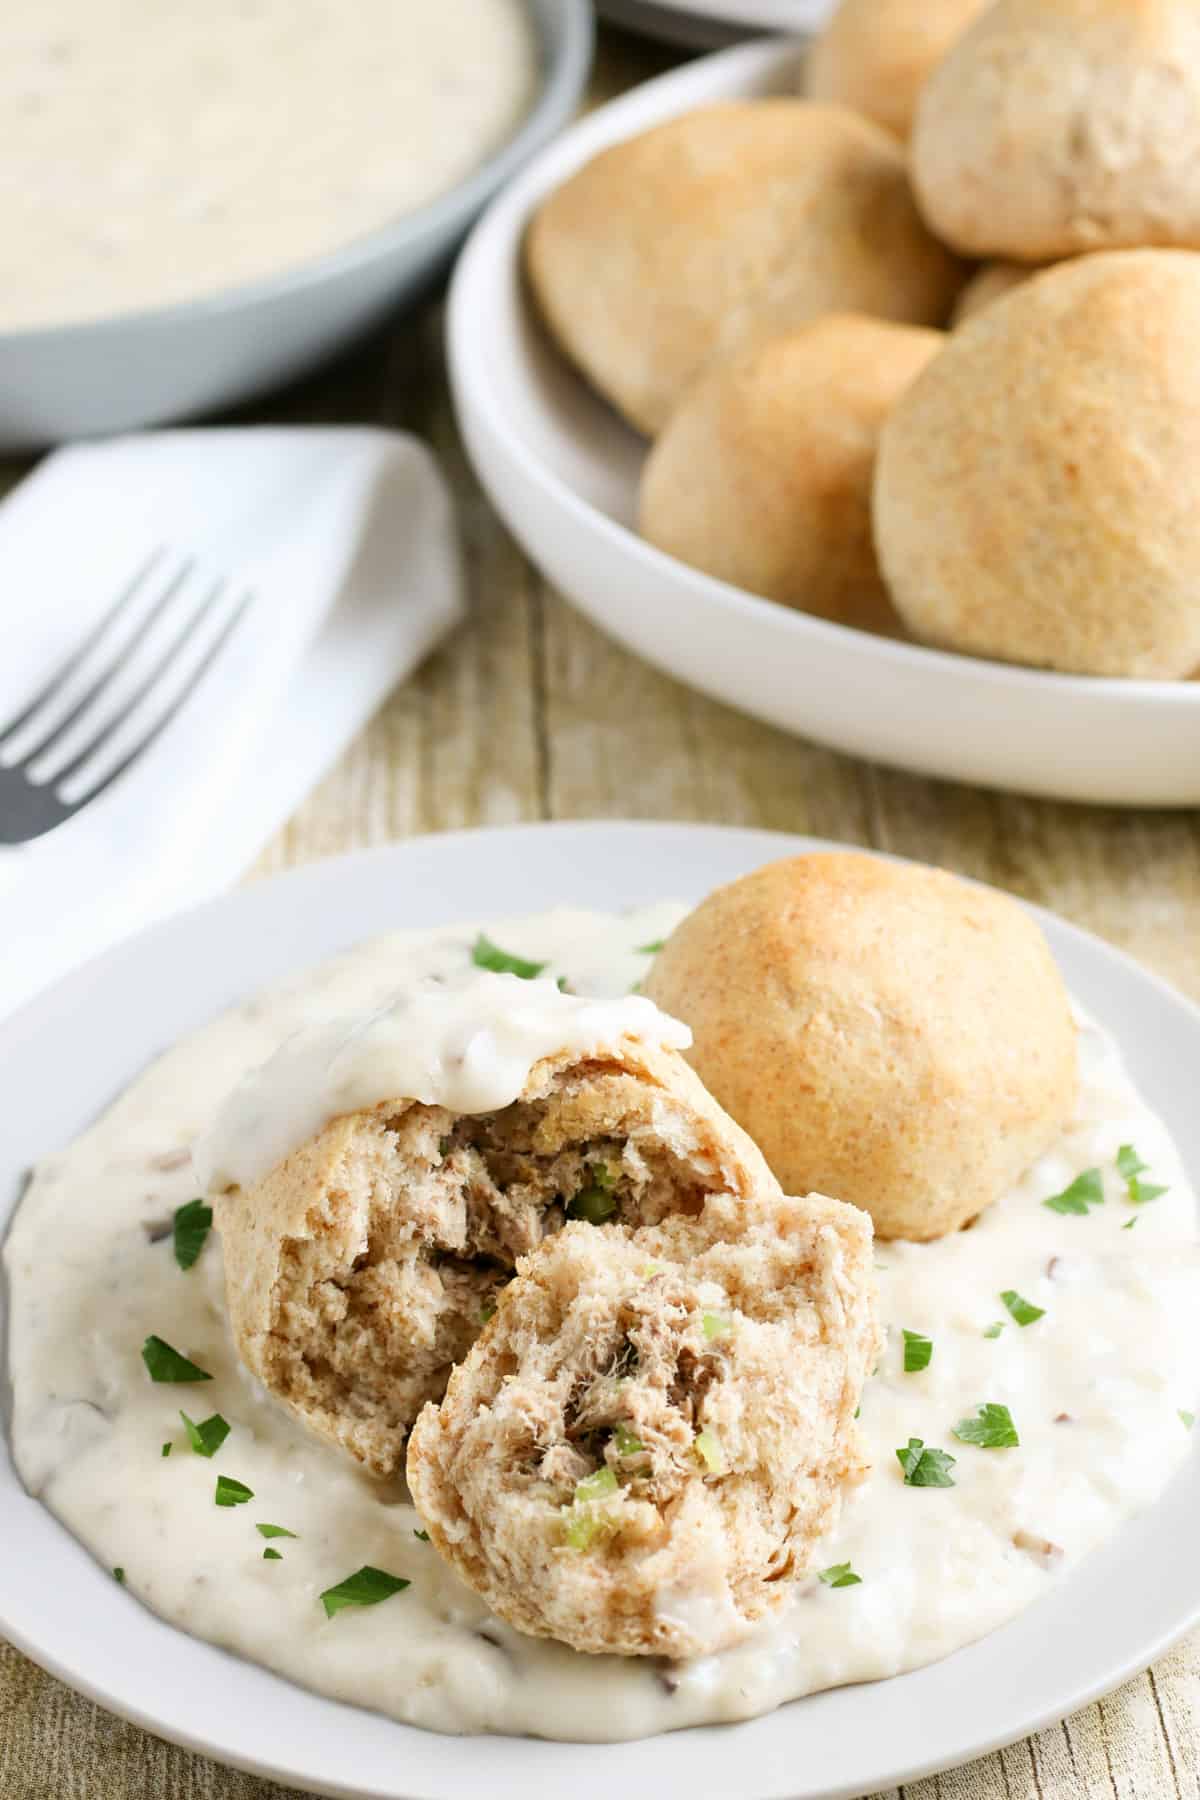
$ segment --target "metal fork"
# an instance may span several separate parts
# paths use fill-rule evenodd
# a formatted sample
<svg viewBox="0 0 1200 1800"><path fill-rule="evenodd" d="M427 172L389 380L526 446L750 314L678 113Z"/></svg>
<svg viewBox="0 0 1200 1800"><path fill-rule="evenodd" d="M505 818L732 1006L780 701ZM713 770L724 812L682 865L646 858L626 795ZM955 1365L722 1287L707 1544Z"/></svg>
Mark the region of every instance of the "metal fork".
<svg viewBox="0 0 1200 1800"><path fill-rule="evenodd" d="M184 597L198 570L191 557L170 566L166 552L159 548L132 576L100 621L21 712L0 729L0 845L24 844L55 829L114 784L148 749L194 693L241 620L253 595L243 591L193 666L185 668L185 654L205 622L219 616L230 586L225 576L201 583L201 596L114 713L105 708L122 673L151 640L157 626L187 606ZM140 738L109 767L102 754L143 705L150 716ZM85 739L62 766L40 775L36 766L66 744L74 731ZM69 694L73 677L84 670L95 653L103 660L63 713L58 706ZM121 627L150 596L148 605L127 636L121 637ZM5 753L18 746L11 760Z"/></svg>

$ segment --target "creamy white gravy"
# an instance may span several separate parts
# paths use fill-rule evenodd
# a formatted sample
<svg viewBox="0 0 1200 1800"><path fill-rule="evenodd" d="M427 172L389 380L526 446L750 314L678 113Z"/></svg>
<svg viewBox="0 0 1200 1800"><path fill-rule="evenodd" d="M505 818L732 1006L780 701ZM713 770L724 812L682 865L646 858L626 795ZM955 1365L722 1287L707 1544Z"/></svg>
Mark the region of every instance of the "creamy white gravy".
<svg viewBox="0 0 1200 1800"><path fill-rule="evenodd" d="M536 1062L564 1052L577 1060L617 1049L625 1037L683 1050L691 1043L691 1031L636 993L602 999L563 992L554 978L490 972L471 966L447 977L408 982L387 1004L365 1014L323 1022L300 1031L235 1086L197 1145L192 1162L201 1191L253 1186L292 1150L319 1132L331 1118L389 1100L413 1100L476 1116L498 1110L518 1099Z"/></svg>
<svg viewBox="0 0 1200 1800"><path fill-rule="evenodd" d="M353 240L450 189L512 134L534 99L539 53L523 0L171 0L8 0L0 12L0 330L56 324L181 301L277 272Z"/></svg>
<svg viewBox="0 0 1200 1800"><path fill-rule="evenodd" d="M850 1560L861 1584L836 1590L809 1579L780 1615L734 1651L665 1670L637 1659L591 1658L519 1635L496 1620L414 1534L421 1522L400 1491L382 1492L276 1408L242 1369L226 1329L219 1244L213 1235L191 1272L177 1268L168 1237L152 1241L195 1190L189 1152L231 1086L294 1032L385 1005L402 979L464 969L475 932L460 929L373 942L218 1020L159 1059L86 1135L39 1166L4 1252L11 1278L15 1457L24 1480L107 1568L124 1567L128 1593L174 1623L321 1691L433 1729L616 1739L756 1714L814 1689L913 1669L974 1640L1025 1607L1158 1494L1189 1449L1180 1411L1195 1411L1200 1289L1193 1194L1166 1131L1133 1090L1114 1045L1084 1023L1079 1114L1058 1146L971 1229L931 1245L879 1245L876 1264L888 1342L861 1409L874 1468L821 1553L823 1566ZM565 912L485 928L504 949L540 962L581 994L623 996L650 962L638 948L665 936L684 909L665 905L621 918ZM325 1617L317 1596L366 1562L412 1580L411 1588L377 1606ZM1008 1405L1022 1440L1018 1449L982 1450L956 1441L950 1428L987 1400ZM915 1435L957 1457L953 1489L906 1488L894 1452ZM215 1376L203 1386L152 1385L139 1356L148 1333L159 1334ZM1102 1169L1106 1199L1085 1217L1056 1215L1040 1203L1090 1166ZM1139 1209L1128 1204L1113 1160L1131 1142L1167 1193ZM233 1430L213 1462L188 1450L179 1407L198 1419L220 1410ZM904 1374L902 1328L931 1336L934 1356L924 1373ZM255 1490L247 1506L220 1510L212 1499L220 1472ZM267 1562L255 1522L279 1523L299 1534ZM1011 1288L1045 1313L1021 1329L998 1297Z"/></svg>

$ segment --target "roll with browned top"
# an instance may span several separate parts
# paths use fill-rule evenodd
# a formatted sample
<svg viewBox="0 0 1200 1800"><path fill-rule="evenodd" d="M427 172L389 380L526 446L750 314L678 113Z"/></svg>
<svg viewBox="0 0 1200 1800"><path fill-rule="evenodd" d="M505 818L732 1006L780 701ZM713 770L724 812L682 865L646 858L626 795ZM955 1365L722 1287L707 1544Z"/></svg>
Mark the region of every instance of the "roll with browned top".
<svg viewBox="0 0 1200 1800"><path fill-rule="evenodd" d="M821 1189L870 1212L880 1237L928 1240L963 1226L998 1199L1054 1143L1073 1113L1077 1084L1076 1027L1063 983L1036 922L1008 897L935 870L850 852L828 852L773 863L713 893L677 928L655 960L645 989L692 1026L691 1062L711 1091L754 1138L786 1191Z"/></svg>
<svg viewBox="0 0 1200 1800"><path fill-rule="evenodd" d="M807 53L805 91L811 99L852 108L905 140L909 136L919 95L931 72L987 4L989 0L841 0L830 21Z"/></svg>
<svg viewBox="0 0 1200 1800"><path fill-rule="evenodd" d="M911 196L903 151L889 134L847 110L781 98L710 105L659 125L593 157L544 201L530 222L525 259L534 298L555 340L591 383L641 432L656 434L697 375L759 333L788 330L826 312L851 310L924 326L944 323L961 278L960 266L922 224Z"/></svg>
<svg viewBox="0 0 1200 1800"><path fill-rule="evenodd" d="M1181 250L1092 255L1046 270L952 333L946 348L905 392L883 426L873 500L876 549L893 602L912 634L936 646L1041 668L1088 675L1182 680L1200 667L1200 256Z"/></svg>
<svg viewBox="0 0 1200 1800"><path fill-rule="evenodd" d="M1200 247L1200 9L1193 0L996 0L934 70L920 95L911 142L913 180L921 210L934 232L965 255L1035 262L1114 247Z"/></svg>
<svg viewBox="0 0 1200 1800"><path fill-rule="evenodd" d="M898 634L900 626L879 574L872 537L870 497L879 433L892 406L945 340L939 332L857 315L830 315L751 346L714 368L690 389L651 451L641 478L639 527L649 542L703 572L795 609L856 627Z"/></svg>

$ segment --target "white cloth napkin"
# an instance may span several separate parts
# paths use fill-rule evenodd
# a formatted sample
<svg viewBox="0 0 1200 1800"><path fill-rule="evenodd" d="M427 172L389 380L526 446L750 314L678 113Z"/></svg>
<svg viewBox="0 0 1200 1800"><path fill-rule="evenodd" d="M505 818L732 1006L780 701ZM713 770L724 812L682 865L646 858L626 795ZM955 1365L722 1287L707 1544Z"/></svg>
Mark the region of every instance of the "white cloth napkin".
<svg viewBox="0 0 1200 1800"><path fill-rule="evenodd" d="M30 700L156 548L163 552L145 592L184 556L196 559L187 591L197 599L220 575L253 598L237 629L179 716L120 781L53 833L0 856L0 1016L87 956L169 912L209 897L237 878L387 694L462 616L462 570L449 497L432 457L416 440L372 429L250 428L151 433L58 451L0 505L0 728Z"/></svg>

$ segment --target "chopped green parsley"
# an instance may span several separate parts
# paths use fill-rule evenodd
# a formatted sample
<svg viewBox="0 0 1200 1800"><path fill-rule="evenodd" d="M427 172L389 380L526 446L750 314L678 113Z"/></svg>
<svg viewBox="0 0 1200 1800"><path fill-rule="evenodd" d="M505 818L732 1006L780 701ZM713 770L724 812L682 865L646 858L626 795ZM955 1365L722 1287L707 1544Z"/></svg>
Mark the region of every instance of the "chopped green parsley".
<svg viewBox="0 0 1200 1800"><path fill-rule="evenodd" d="M1016 1290L1004 1290L999 1296L1012 1318L1018 1326L1025 1327L1045 1316L1045 1310L1026 1300Z"/></svg>
<svg viewBox="0 0 1200 1800"><path fill-rule="evenodd" d="M960 1420L953 1428L953 1433L960 1441L982 1448L1018 1447L1020 1440L1007 1405L995 1403L984 1403L977 1408L977 1417Z"/></svg>
<svg viewBox="0 0 1200 1800"><path fill-rule="evenodd" d="M1083 1172L1062 1191L1045 1199L1042 1203L1049 1209L1063 1215L1087 1216L1090 1207L1104 1202L1104 1195L1101 1173L1098 1168L1091 1168Z"/></svg>
<svg viewBox="0 0 1200 1800"><path fill-rule="evenodd" d="M1143 1205L1156 1199L1169 1190L1165 1185L1141 1182L1140 1177L1149 1167L1140 1157L1132 1145L1126 1144L1120 1147L1115 1160L1117 1169L1126 1185L1126 1197L1132 1205Z"/></svg>
<svg viewBox="0 0 1200 1800"><path fill-rule="evenodd" d="M638 1454L644 1450L644 1444L629 1427L622 1422L617 1424L614 1433L614 1445L618 1455L624 1457Z"/></svg>
<svg viewBox="0 0 1200 1800"><path fill-rule="evenodd" d="M905 1329L903 1333L904 1346L903 1361L904 1373L921 1372L928 1367L933 1353L933 1342L928 1336Z"/></svg>
<svg viewBox="0 0 1200 1800"><path fill-rule="evenodd" d="M985 1339L996 1339L1003 1333L1004 1326L1002 1321L996 1321L987 1327L982 1334Z"/></svg>
<svg viewBox="0 0 1200 1800"><path fill-rule="evenodd" d="M542 974L548 964L544 962L536 963L504 951L481 933L477 938L472 950L472 960L475 966L496 973L508 973L526 980L533 979Z"/></svg>
<svg viewBox="0 0 1200 1800"><path fill-rule="evenodd" d="M161 1455L164 1459L171 1454L173 1446L171 1441L168 1440L161 1445Z"/></svg>
<svg viewBox="0 0 1200 1800"><path fill-rule="evenodd" d="M216 1506L225 1507L234 1507L245 1503L254 1497L253 1490L237 1479L222 1475L217 1478L214 1498Z"/></svg>
<svg viewBox="0 0 1200 1800"><path fill-rule="evenodd" d="M832 1565L819 1573L818 1579L823 1583L833 1588L843 1588L861 1583L861 1577L854 1572L850 1562Z"/></svg>
<svg viewBox="0 0 1200 1800"><path fill-rule="evenodd" d="M211 1376L156 1335L150 1335L144 1342L141 1353L144 1364L153 1381L163 1383L185 1383L211 1380Z"/></svg>
<svg viewBox="0 0 1200 1800"><path fill-rule="evenodd" d="M195 1264L206 1242L212 1223L212 1207L197 1197L176 1209L173 1216L173 1244L175 1259L181 1270L188 1270Z"/></svg>
<svg viewBox="0 0 1200 1800"><path fill-rule="evenodd" d="M112 1569L112 1576L118 1584L123 1585L125 1581L125 1570L122 1566L117 1566Z"/></svg>
<svg viewBox="0 0 1200 1800"><path fill-rule="evenodd" d="M280 1538L295 1539L297 1534L276 1524L266 1523L257 1523L255 1529L263 1538L268 1539Z"/></svg>
<svg viewBox="0 0 1200 1800"><path fill-rule="evenodd" d="M1191 1412L1183 1409L1179 1409L1178 1416L1186 1429L1191 1430L1195 1423L1195 1415Z"/></svg>
<svg viewBox="0 0 1200 1800"><path fill-rule="evenodd" d="M944 1488L956 1485L948 1472L956 1464L956 1458L948 1452L925 1445L923 1439L909 1438L907 1446L895 1452L902 1470L904 1483L916 1487L931 1487Z"/></svg>
<svg viewBox="0 0 1200 1800"><path fill-rule="evenodd" d="M413 1535L419 1540L425 1543L430 1542L430 1535L427 1530L421 1529L414 1529Z"/></svg>
<svg viewBox="0 0 1200 1800"><path fill-rule="evenodd" d="M327 1617L331 1618L343 1608L354 1606L373 1606L412 1585L409 1581L368 1565L364 1566L335 1586L323 1591L319 1597Z"/></svg>
<svg viewBox="0 0 1200 1800"><path fill-rule="evenodd" d="M191 1447L196 1454L209 1458L215 1455L228 1436L231 1428L228 1423L220 1414L215 1414L197 1425L186 1413L181 1411L180 1416L184 1423Z"/></svg>
<svg viewBox="0 0 1200 1800"><path fill-rule="evenodd" d="M262 1560L272 1561L273 1560L282 1560L281 1552L269 1547L263 1550L262 1555Z"/></svg>
<svg viewBox="0 0 1200 1800"><path fill-rule="evenodd" d="M657 940L642 946L638 946L636 953L644 955L657 955L664 947L666 940Z"/></svg>
<svg viewBox="0 0 1200 1800"><path fill-rule="evenodd" d="M487 1302L481 1305L479 1318L481 1326L488 1324L495 1314L497 1309L495 1302Z"/></svg>

